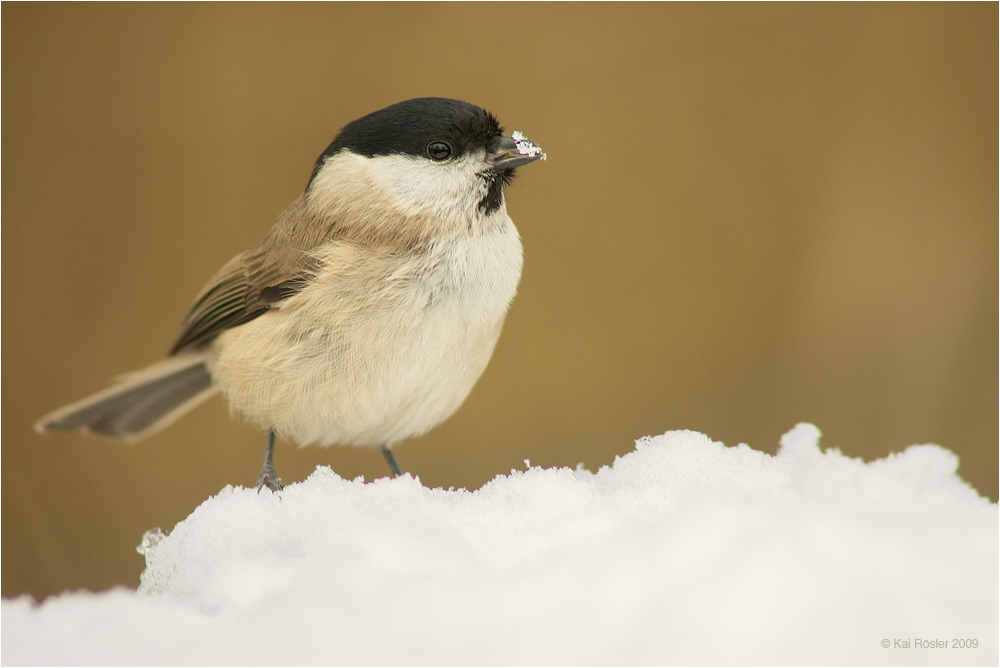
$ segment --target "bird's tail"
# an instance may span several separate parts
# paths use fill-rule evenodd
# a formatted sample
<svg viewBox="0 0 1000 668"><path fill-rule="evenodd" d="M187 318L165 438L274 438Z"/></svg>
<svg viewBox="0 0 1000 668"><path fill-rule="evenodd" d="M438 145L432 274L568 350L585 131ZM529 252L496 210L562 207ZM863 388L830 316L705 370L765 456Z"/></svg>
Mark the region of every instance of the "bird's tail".
<svg viewBox="0 0 1000 668"><path fill-rule="evenodd" d="M207 353L182 353L167 358L146 368L120 377L115 385L103 391L55 411L41 418L35 425L36 432L80 430L129 442L141 440L164 428L217 392L207 366Z"/></svg>

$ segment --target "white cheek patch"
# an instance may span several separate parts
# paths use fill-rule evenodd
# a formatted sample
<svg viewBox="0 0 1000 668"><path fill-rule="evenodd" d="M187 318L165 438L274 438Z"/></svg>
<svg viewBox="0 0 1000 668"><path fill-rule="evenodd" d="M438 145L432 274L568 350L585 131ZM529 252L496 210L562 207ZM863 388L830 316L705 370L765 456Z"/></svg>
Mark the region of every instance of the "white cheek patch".
<svg viewBox="0 0 1000 668"><path fill-rule="evenodd" d="M379 156L367 160L367 170L376 186L390 194L404 208L415 214L430 209L461 216L462 209L471 212L486 193L486 184L477 174L483 167L483 155L474 154L446 163L435 163L425 159L404 155Z"/></svg>
<svg viewBox="0 0 1000 668"><path fill-rule="evenodd" d="M345 150L326 160L311 183L307 196L310 208L317 216L337 216L340 222L362 227L372 223L373 215L380 220L395 219L428 221L430 216L441 231L480 233L501 227L509 220L502 202L495 210L484 212L479 204L486 198L490 185L483 175L486 165L484 149L451 161L439 163L417 157L396 155L367 158Z"/></svg>

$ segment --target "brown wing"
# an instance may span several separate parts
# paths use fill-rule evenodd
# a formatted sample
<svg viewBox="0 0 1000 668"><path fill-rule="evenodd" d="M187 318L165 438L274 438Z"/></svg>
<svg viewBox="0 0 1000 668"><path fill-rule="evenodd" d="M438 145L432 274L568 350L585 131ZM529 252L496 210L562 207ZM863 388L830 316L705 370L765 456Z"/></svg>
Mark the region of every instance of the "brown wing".
<svg viewBox="0 0 1000 668"><path fill-rule="evenodd" d="M300 196L282 215L263 242L232 259L211 280L196 300L184 321L181 332L171 350L170 355L183 350L199 348L209 343L222 332L255 319L302 289L317 269L318 263L310 252L332 235L332 226L317 220L306 212L304 198Z"/></svg>
<svg viewBox="0 0 1000 668"><path fill-rule="evenodd" d="M192 306L182 325L182 329L170 352L171 355L187 349L199 348L213 340L221 332L249 321L266 312L266 308L248 308L247 299L247 285L243 262L244 253L229 262L213 278Z"/></svg>

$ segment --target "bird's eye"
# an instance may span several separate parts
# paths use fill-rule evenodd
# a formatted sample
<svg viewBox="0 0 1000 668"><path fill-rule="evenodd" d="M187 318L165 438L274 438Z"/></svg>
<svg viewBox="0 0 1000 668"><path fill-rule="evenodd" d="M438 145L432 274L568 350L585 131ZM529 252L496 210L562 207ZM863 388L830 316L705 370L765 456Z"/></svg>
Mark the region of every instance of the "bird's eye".
<svg viewBox="0 0 1000 668"><path fill-rule="evenodd" d="M430 143L427 147L427 153L430 158L436 161L443 161L448 159L452 153L452 147L447 143L439 141L435 141Z"/></svg>

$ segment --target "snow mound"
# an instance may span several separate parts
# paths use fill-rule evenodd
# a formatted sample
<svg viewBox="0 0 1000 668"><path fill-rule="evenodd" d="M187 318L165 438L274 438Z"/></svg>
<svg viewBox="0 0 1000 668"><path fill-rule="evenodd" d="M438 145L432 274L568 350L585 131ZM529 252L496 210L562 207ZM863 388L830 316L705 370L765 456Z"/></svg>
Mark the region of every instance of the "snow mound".
<svg viewBox="0 0 1000 668"><path fill-rule="evenodd" d="M943 448L925 444L868 464L819 447L819 430L803 423L783 437L776 457L739 445L730 449L695 432L678 431L638 441L635 450L598 471L531 468L499 476L477 491L428 489L413 477L348 482L326 468L276 494L229 486L205 502L168 534L148 532L140 549L148 561L138 593L120 589L101 594L69 593L36 606L28 597L2 603L3 664L759 664L996 665L998 661L998 509L956 476L958 457Z"/></svg>

